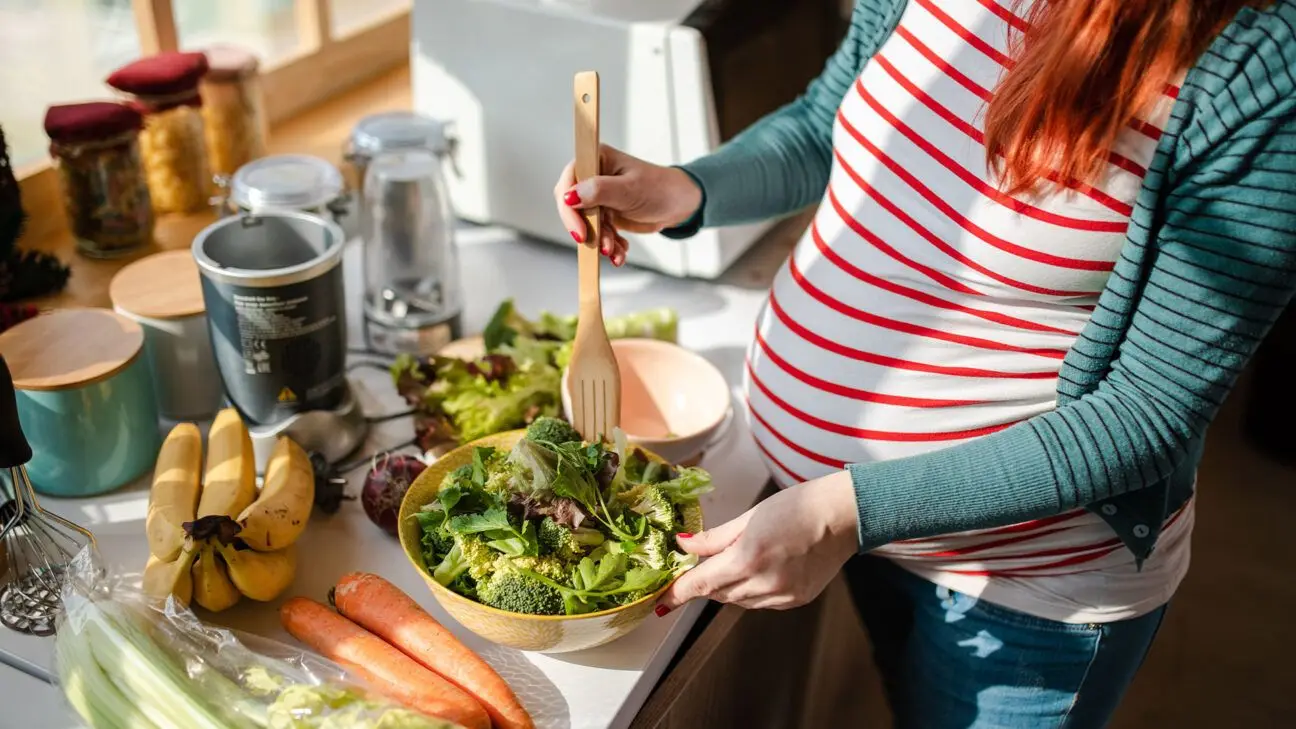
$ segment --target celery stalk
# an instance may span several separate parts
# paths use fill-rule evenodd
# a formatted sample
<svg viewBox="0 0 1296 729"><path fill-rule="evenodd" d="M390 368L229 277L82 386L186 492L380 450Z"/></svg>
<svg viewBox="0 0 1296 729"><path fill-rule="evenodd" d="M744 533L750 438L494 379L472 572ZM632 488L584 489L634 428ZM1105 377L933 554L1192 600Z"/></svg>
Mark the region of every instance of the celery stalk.
<svg viewBox="0 0 1296 729"><path fill-rule="evenodd" d="M156 725L147 719L137 707L126 699L106 677L101 666L96 662L83 635L71 634L60 631L55 640L56 662L60 683L69 702L91 729L157 729Z"/></svg>
<svg viewBox="0 0 1296 729"><path fill-rule="evenodd" d="M112 666L111 678L127 700L133 702L155 724L165 727L183 727L187 729L239 729L257 726L251 722L235 721L223 716L193 692L196 686L172 659L127 615L122 614L114 605L87 601L82 617L92 653L101 665Z"/></svg>

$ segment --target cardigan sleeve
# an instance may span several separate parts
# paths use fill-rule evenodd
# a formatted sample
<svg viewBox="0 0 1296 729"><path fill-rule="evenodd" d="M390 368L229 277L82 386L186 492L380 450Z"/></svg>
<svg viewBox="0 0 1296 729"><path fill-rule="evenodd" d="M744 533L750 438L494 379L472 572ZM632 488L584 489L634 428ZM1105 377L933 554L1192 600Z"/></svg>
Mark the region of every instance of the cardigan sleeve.
<svg viewBox="0 0 1296 729"><path fill-rule="evenodd" d="M857 0L846 37L820 74L798 99L762 118L713 153L681 166L702 187L703 205L690 221L662 233L672 238L686 238L702 227L738 224L788 214L820 200L827 185L832 161L832 126L842 98L891 25L901 3Z"/></svg>
<svg viewBox="0 0 1296 729"><path fill-rule="evenodd" d="M1296 100L1291 73L1268 73L1270 67L1293 69L1292 43L1259 59L1238 60L1227 37L1216 45L1225 73L1202 72L1188 77L1179 108L1183 121L1173 155L1159 149L1150 176L1131 221L1130 238L1090 321L1064 363L1059 407L994 434L925 455L849 467L856 488L861 552L898 540L1005 525L1058 513L1158 484L1187 461L1243 368L1296 291ZM1097 387L1081 388L1066 381L1067 371L1095 375Z"/></svg>

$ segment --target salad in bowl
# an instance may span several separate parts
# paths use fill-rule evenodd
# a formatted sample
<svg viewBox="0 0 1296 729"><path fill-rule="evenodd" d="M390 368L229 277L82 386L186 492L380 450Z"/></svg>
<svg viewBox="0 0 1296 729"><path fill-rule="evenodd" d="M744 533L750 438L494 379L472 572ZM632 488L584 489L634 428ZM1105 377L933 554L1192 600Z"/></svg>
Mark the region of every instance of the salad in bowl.
<svg viewBox="0 0 1296 729"><path fill-rule="evenodd" d="M401 532L417 527L418 560L430 583L494 610L533 616L583 616L616 609L649 599L695 563L696 558L678 549L676 534L702 531L701 495L712 489L711 476L700 468L671 466L639 448L627 445L624 435L616 431L613 445L584 442L566 421L541 416L523 432L494 436L497 445L471 444L471 460L443 473L438 482L410 489ZM414 509L409 499L424 500Z"/></svg>

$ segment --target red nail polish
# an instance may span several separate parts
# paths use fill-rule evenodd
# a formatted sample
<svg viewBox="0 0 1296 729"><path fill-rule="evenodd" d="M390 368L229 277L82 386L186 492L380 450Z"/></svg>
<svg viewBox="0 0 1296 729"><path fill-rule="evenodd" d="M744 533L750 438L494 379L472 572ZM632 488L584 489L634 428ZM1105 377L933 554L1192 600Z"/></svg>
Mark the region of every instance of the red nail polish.
<svg viewBox="0 0 1296 729"><path fill-rule="evenodd" d="M581 200L578 194L574 189L566 193L563 198L565 203L570 206L575 206L580 204Z"/></svg>
<svg viewBox="0 0 1296 729"><path fill-rule="evenodd" d="M654 610L655 615L658 617L662 617L669 613L671 609L664 605L657 605Z"/></svg>
<svg viewBox="0 0 1296 729"><path fill-rule="evenodd" d="M583 243L583 235L577 231L569 231L572 237L576 243Z"/></svg>
<svg viewBox="0 0 1296 729"><path fill-rule="evenodd" d="M688 539L693 537L693 534L689 533L678 533L676 538Z"/></svg>

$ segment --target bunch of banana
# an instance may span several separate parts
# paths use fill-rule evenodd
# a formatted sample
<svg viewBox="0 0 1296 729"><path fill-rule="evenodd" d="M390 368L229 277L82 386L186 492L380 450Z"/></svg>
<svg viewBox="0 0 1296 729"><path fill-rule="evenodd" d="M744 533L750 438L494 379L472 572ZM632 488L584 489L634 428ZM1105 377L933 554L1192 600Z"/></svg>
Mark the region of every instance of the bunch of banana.
<svg viewBox="0 0 1296 729"><path fill-rule="evenodd" d="M253 448L249 432L233 408L218 413L207 440L206 471L202 473L202 438L197 426L187 423L176 425L163 443L156 466L145 525L150 554L142 579L146 594L160 599L172 594L183 605L193 601L213 613L228 609L245 597L261 602L275 599L293 582L296 566L296 541L307 525L314 498L314 475L306 452L290 439L281 436L273 450L259 495L257 489Z"/></svg>

